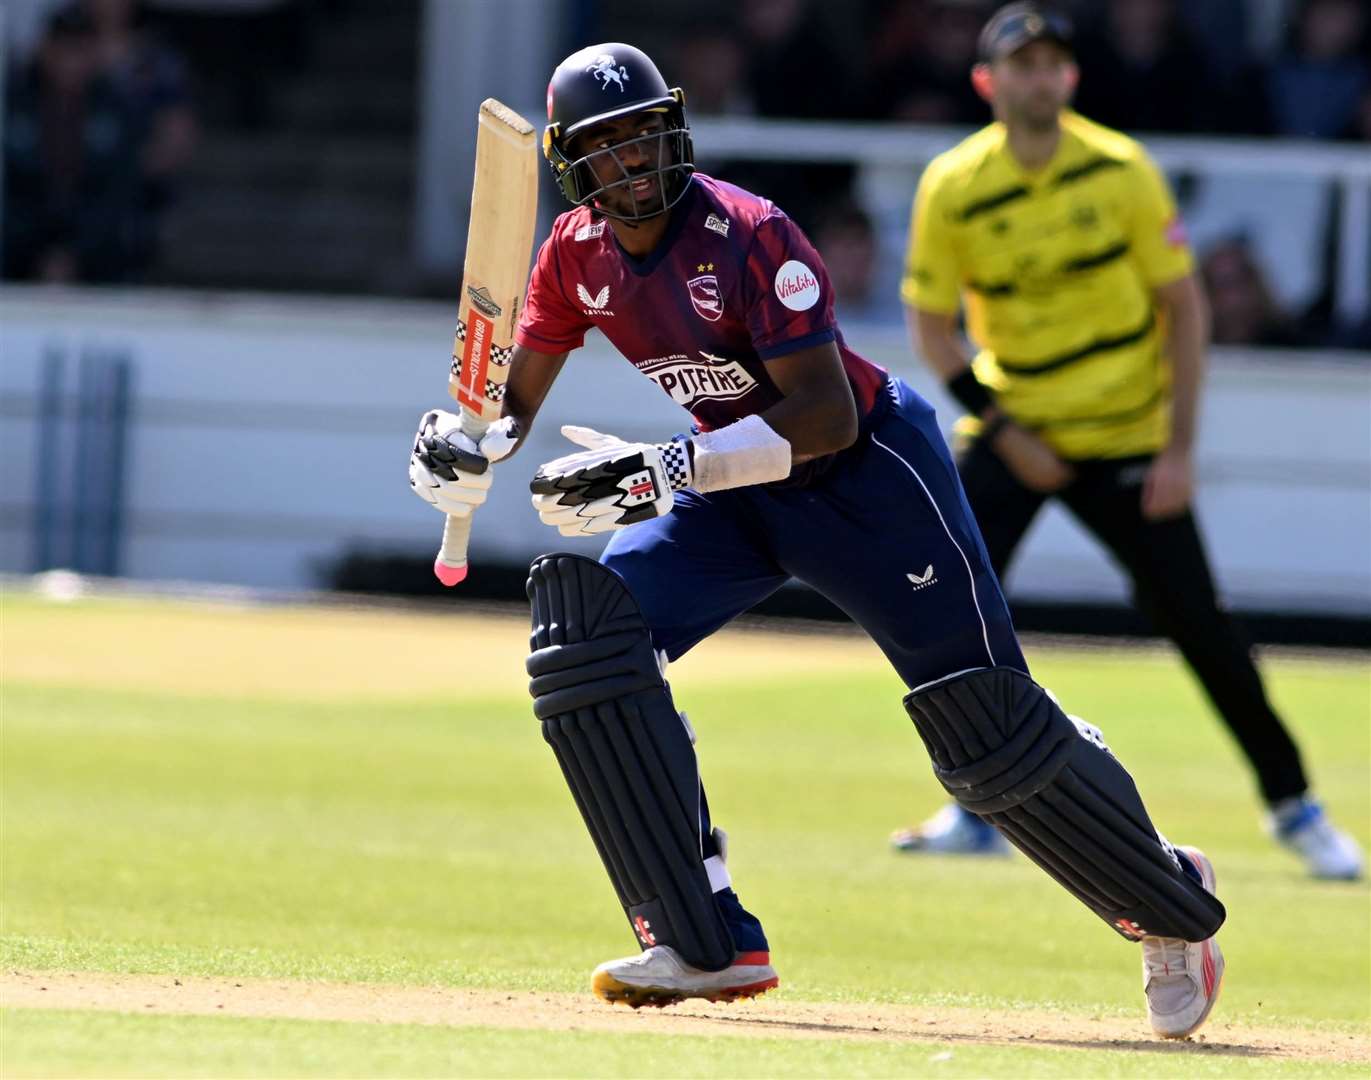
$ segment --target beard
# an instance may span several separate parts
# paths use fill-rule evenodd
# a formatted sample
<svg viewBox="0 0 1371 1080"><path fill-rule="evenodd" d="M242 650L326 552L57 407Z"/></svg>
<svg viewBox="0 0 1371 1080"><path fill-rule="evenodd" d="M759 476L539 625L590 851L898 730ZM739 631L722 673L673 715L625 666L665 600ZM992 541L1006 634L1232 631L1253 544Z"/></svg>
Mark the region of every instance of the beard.
<svg viewBox="0 0 1371 1080"><path fill-rule="evenodd" d="M1008 110L1010 121L1015 125L1037 134L1044 134L1051 131L1057 126L1064 104L1056 99L1039 98L1025 101Z"/></svg>
<svg viewBox="0 0 1371 1080"><path fill-rule="evenodd" d="M605 191L595 199L597 208L616 216L632 225L635 219L645 219L658 216L665 211L665 194L662 174L653 169L646 173L637 175L633 179L652 177L656 182L649 191L642 195L635 193L627 182Z"/></svg>

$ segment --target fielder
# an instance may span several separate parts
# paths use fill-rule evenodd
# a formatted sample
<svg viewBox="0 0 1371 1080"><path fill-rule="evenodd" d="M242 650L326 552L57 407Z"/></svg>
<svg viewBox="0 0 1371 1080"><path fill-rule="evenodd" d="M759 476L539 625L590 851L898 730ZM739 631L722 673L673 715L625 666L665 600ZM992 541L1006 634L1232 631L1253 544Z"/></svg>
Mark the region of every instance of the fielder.
<svg viewBox="0 0 1371 1080"><path fill-rule="evenodd" d="M1130 574L1138 604L1176 644L1255 771L1274 837L1303 859L1314 877L1353 879L1361 874L1362 856L1354 840L1334 827L1311 794L1295 743L1271 706L1245 642L1219 603L1191 504L1192 455L1207 334L1207 314L1182 225L1164 179L1138 142L1083 118L1066 108L1077 81L1070 22L1049 8L1025 2L1006 5L984 26L973 84L993 107L997 121L930 163L919 182L902 293L919 350L969 415L958 427L969 441L957 464L996 574L1002 577L1038 509L1057 496ZM950 806L923 826L897 831L891 840L900 851L987 854L1008 851L1008 845L979 819ZM970 335L981 349L973 361L959 337L955 318L964 301Z"/></svg>
<svg viewBox="0 0 1371 1080"><path fill-rule="evenodd" d="M945 788L962 806L982 817L1125 938L1142 944L1148 1014L1159 1035L1182 1038L1203 1024L1218 994L1224 962L1213 936L1225 918L1209 861L1196 850L1172 847L1155 831L1130 777L1093 727L1069 718L1029 675L998 585L929 404L847 347L835 322L832 291L823 263L802 232L770 201L696 172L682 91L669 88L648 56L625 44L603 44L567 57L550 79L544 149L558 186L575 208L559 217L537 256L516 340L502 418L477 445L460 434L454 415L436 411L423 416L410 463L411 486L447 514L468 514L485 499L493 468L525 436L568 355L597 327L630 362L692 413L692 434L643 445L573 426L561 429L581 450L540 466L531 485L540 519L564 535L611 534L600 563L574 555L547 555L532 565L533 651L528 663L535 708L642 951L597 967L591 984L599 997L636 1006L749 997L779 985L762 924L742 906L700 782L691 729L663 678L665 665L792 578L804 581L843 608L874 638L911 690L903 701Z"/></svg>

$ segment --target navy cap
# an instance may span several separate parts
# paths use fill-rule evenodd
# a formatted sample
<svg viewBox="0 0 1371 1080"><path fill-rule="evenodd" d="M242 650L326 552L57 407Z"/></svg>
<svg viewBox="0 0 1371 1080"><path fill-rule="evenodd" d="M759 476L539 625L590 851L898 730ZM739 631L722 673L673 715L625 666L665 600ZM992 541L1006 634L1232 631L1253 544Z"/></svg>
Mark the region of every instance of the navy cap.
<svg viewBox="0 0 1371 1080"><path fill-rule="evenodd" d="M1074 28L1069 18L1059 12L1029 0L1008 4L997 11L986 24L979 37L978 50L982 63L1001 59L1036 41L1045 40L1054 41L1070 50L1073 44Z"/></svg>

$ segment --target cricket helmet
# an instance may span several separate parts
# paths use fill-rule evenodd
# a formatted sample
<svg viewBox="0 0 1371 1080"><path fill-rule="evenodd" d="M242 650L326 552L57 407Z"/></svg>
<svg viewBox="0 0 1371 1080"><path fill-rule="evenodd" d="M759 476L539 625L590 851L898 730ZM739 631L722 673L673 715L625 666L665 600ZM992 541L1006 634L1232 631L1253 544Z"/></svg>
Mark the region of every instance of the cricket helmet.
<svg viewBox="0 0 1371 1080"><path fill-rule="evenodd" d="M562 194L575 206L590 204L600 213L628 221L644 219L665 212L683 197L694 169L693 146L684 112L684 92L679 88L669 88L653 61L639 49L623 43L606 43L588 46L563 60L554 71L547 90L548 124L544 132L543 149ZM575 135L596 124L642 112L662 113L667 130L631 139L587 153L574 153L571 148ZM627 189L630 182L643 176L656 176L662 197L660 202L630 214L611 212L594 201L610 188ZM657 167L630 175L616 152L635 142L657 151ZM598 154L612 155L622 178L602 185L588 162Z"/></svg>

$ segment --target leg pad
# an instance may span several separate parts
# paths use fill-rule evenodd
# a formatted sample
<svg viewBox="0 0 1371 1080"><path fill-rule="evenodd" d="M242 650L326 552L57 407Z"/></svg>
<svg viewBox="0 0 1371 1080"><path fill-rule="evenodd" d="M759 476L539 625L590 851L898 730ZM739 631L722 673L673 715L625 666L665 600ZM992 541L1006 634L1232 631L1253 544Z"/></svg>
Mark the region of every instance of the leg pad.
<svg viewBox="0 0 1371 1080"><path fill-rule="evenodd" d="M641 946L670 945L692 966L718 971L732 963L735 951L729 930L715 903L703 856L699 772L691 739L660 672L647 625L621 577L603 565L578 555L554 554L533 562L527 588L532 610L531 654L526 662L535 711Z"/></svg>
<svg viewBox="0 0 1371 1080"><path fill-rule="evenodd" d="M1152 825L1130 775L1099 740L1086 737L1042 688L1017 669L995 668L967 672L914 691L903 700L932 759L935 775L960 805L996 826L1013 844L1126 938L1154 935L1200 941L1213 935L1226 917L1223 905L1181 871L1176 855Z"/></svg>

